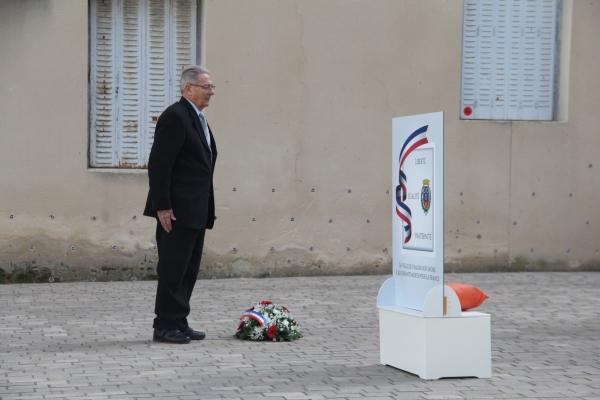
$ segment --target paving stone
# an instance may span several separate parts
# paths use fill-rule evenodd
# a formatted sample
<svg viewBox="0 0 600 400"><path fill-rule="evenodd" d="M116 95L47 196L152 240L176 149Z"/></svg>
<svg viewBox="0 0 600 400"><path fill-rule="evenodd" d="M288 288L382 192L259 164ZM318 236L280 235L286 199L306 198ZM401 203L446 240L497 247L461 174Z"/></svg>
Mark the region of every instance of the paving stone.
<svg viewBox="0 0 600 400"><path fill-rule="evenodd" d="M155 282L97 282L0 285L0 399L130 399L147 398L176 399L365 399L490 399L531 399L574 398L600 400L600 272L558 273L447 274L447 280L477 285L491 297L477 310L492 314L492 357L493 377L489 379L448 379L425 381L412 374L379 364L379 333L376 295L386 276L376 276L214 280L198 281L192 301L191 326L208 332L206 340L178 346L151 342ZM264 298L289 306L306 336L292 343L255 343L236 340L233 336L241 313Z"/></svg>

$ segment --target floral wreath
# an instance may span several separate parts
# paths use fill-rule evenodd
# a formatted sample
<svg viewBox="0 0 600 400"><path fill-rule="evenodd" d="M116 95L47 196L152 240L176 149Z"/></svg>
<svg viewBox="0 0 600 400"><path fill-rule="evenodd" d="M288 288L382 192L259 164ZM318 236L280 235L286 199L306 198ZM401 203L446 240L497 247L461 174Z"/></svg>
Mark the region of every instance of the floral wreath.
<svg viewBox="0 0 600 400"><path fill-rule="evenodd" d="M236 338L244 340L260 341L264 340L281 341L291 341L302 337L299 327L289 309L284 306L277 306L268 300L263 300L258 304L245 312L240 318L241 321L235 334Z"/></svg>

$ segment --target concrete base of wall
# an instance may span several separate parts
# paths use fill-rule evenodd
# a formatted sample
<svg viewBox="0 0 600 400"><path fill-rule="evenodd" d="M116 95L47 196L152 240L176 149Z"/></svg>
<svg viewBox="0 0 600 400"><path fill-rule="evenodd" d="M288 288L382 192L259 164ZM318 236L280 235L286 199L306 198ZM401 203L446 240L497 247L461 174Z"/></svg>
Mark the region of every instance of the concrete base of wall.
<svg viewBox="0 0 600 400"><path fill-rule="evenodd" d="M156 280L156 257L146 258L127 264L105 263L72 266L62 261L44 261L38 260L22 261L0 266L0 284L88 281ZM311 260L288 262L261 261L253 263L247 260L237 259L233 261L213 261L203 264L198 276L199 279L248 278L314 276L349 275L385 275L391 273L391 262L377 262L353 265L339 265ZM504 264L484 263L476 265L469 263L445 263L445 273L490 272L514 272L559 271L567 272L586 271L600 271L600 264L596 262L582 263L574 267L566 263L549 263L542 260L534 260L518 257L511 262Z"/></svg>

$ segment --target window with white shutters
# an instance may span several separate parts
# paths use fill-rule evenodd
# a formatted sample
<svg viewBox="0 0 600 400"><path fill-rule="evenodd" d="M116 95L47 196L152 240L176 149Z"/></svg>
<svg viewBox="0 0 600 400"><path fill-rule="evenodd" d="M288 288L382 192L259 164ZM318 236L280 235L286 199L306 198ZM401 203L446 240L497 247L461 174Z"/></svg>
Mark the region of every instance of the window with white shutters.
<svg viewBox="0 0 600 400"><path fill-rule="evenodd" d="M554 120L557 108L559 43L560 0L464 0L462 68L461 95L461 119L510 120Z"/></svg>
<svg viewBox="0 0 600 400"><path fill-rule="evenodd" d="M155 126L161 111L180 98L179 79L181 70L188 65L197 64L196 53L198 0L90 0L90 72L89 76L90 126L90 166L105 168L146 168L153 139Z"/></svg>

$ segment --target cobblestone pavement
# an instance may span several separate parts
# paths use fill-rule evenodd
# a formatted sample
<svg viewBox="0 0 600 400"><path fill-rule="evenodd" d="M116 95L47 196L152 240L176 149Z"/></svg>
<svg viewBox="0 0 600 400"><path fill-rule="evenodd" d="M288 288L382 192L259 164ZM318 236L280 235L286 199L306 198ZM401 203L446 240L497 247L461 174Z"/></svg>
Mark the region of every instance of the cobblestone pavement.
<svg viewBox="0 0 600 400"><path fill-rule="evenodd" d="M326 277L258 279L203 280L197 283L190 318L193 327L207 331L206 340L181 346L151 342L155 282L68 283L0 285L0 399L105 399L137 399L153 397L163 399L384 399L567 398L600 399L600 273L574 273L446 274L446 281L475 284L491 296L478 310L492 314L492 353L493 377L489 379L449 379L426 381L405 372L379 364L378 313L375 305L378 289L387 276ZM245 309L264 298L290 307L306 336L292 343L246 342L233 338L238 318Z"/></svg>

